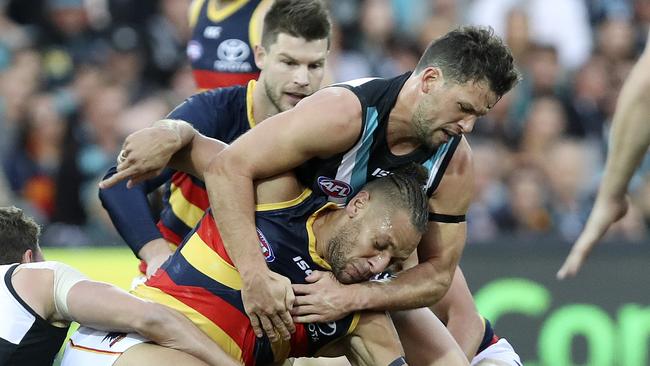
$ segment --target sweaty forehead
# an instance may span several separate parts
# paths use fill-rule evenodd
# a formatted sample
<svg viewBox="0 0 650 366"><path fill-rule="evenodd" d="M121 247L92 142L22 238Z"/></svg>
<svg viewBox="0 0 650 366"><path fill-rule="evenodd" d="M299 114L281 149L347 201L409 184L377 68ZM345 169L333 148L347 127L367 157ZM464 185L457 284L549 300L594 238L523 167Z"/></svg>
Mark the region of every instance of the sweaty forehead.
<svg viewBox="0 0 650 366"><path fill-rule="evenodd" d="M497 96L491 89L487 81L469 81L465 83L456 85L458 95L460 99L470 103L480 112L487 112L495 105L498 100Z"/></svg>

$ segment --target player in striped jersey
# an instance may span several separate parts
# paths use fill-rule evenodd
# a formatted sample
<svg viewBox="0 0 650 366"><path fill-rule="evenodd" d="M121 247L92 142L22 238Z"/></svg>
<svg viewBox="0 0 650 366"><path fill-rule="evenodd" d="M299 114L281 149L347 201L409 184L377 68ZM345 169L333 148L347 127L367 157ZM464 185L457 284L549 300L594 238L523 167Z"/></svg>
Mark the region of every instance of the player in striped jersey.
<svg viewBox="0 0 650 366"><path fill-rule="evenodd" d="M337 279L345 283L359 282L390 267L396 269L412 252L426 226L426 196L421 187L423 183L396 173L370 183L344 209L301 187L292 174L286 174L256 183L256 195L258 204L256 218L257 233L268 266L275 274L273 280L300 283L314 270L332 270ZM212 215L206 214L192 235L188 236L175 254L144 284L134 290L138 295L164 304L184 313L234 357L247 365L278 363L290 356L340 355L345 348L355 364L403 364L402 352L389 319L380 313L354 313L334 322L298 324L293 334L282 333L282 337L257 335L244 309L241 294L241 277L225 250ZM448 341L439 351L440 358L432 364L447 365L467 365L466 360L457 346L449 336ZM184 152L193 156L191 172L201 172L215 154L225 146L207 151L195 145L196 149ZM83 344L93 344L106 334L86 332L72 337L74 341ZM215 144L215 141L197 135L195 143ZM293 300L292 292L287 292L285 299L289 305ZM343 336L343 343L331 343ZM444 332L444 327L438 321L438 329ZM350 339L359 338L360 343Z"/></svg>
<svg viewBox="0 0 650 366"><path fill-rule="evenodd" d="M302 98L311 94L319 88L323 75L323 68L329 45L330 23L327 11L322 3L316 0L279 0L271 7L265 17L261 46L255 48L256 60L262 69L258 82L250 81L247 85L216 89L195 95L173 110L167 118L187 121L203 134L229 143L266 118L291 108ZM161 176L128 190L124 183L112 188L100 190L100 197L114 224L126 242L138 257L152 264L149 275L172 253L168 243L178 245L197 223L208 206L208 199L202 182L186 174L168 170ZM167 184L160 220L157 226L148 206L147 194L162 184ZM110 168L107 177L114 175L115 168ZM215 1L205 1L204 7L208 7Z"/></svg>
<svg viewBox="0 0 650 366"><path fill-rule="evenodd" d="M127 332L137 332L139 339L143 336L171 349L152 344L140 344L121 360L122 365L133 364L143 352L155 353L155 365L205 365L199 358L213 365L235 365L220 348L183 316L163 306L141 300L111 285L88 280L85 276L63 263L44 261L38 242L40 227L19 209L12 207L0 207L0 242L2 246L0 255L0 364L6 366L47 366L51 365L66 336L70 322L74 321L103 329ZM114 357L118 356L119 345L106 352Z"/></svg>

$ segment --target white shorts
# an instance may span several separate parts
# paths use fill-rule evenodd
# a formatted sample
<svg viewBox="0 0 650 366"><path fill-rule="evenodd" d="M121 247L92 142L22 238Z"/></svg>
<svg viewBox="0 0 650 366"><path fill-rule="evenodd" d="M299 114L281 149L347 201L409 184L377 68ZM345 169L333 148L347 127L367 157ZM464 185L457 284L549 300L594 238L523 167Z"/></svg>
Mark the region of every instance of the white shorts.
<svg viewBox="0 0 650 366"><path fill-rule="evenodd" d="M108 332L81 326L70 338L66 345L62 359L61 366L80 366L84 365L103 366L112 366L117 359L127 350L131 347L138 344L150 341L136 333L126 333Z"/></svg>
<svg viewBox="0 0 650 366"><path fill-rule="evenodd" d="M472 359L470 366L474 366L483 360L488 359L497 360L511 366L521 366L523 365L518 354L516 353L514 349L506 339L502 338L478 354Z"/></svg>

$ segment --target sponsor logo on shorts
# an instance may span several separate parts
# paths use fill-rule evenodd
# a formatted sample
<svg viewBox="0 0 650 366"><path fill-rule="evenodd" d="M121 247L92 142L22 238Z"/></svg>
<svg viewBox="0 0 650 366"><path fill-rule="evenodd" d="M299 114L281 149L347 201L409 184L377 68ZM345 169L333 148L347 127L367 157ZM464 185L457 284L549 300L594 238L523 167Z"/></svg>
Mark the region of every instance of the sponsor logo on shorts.
<svg viewBox="0 0 650 366"><path fill-rule="evenodd" d="M276 259L275 258L272 248L270 244L264 235L260 230L258 227L257 229L256 229L261 249L267 263L268 262L272 262Z"/></svg>
<svg viewBox="0 0 650 366"><path fill-rule="evenodd" d="M333 336L337 330L337 326L336 322L330 322L326 323L308 323L307 328L310 337L311 337L313 342L318 342L321 335L326 337Z"/></svg>
<svg viewBox="0 0 650 366"><path fill-rule="evenodd" d="M317 180L319 186L324 193L331 197L338 198L343 198L348 197L352 193L352 189L350 185L344 182L323 176L319 176Z"/></svg>

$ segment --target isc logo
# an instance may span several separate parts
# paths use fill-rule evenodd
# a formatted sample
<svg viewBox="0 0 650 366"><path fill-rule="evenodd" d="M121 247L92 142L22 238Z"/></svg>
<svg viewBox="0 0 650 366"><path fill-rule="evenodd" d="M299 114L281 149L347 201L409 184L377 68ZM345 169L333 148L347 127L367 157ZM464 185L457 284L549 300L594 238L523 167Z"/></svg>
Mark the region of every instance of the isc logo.
<svg viewBox="0 0 650 366"><path fill-rule="evenodd" d="M293 258L293 260L296 264L305 274L305 276L309 276L313 271L310 267L308 263L300 256L297 256Z"/></svg>
<svg viewBox="0 0 650 366"><path fill-rule="evenodd" d="M216 39L220 37L222 31L222 27L218 26L207 26L204 30L203 35L205 38L210 39Z"/></svg>
<svg viewBox="0 0 650 366"><path fill-rule="evenodd" d="M371 175L375 177L385 177L394 173L391 172L386 170L384 170L380 168L376 168Z"/></svg>
<svg viewBox="0 0 650 366"><path fill-rule="evenodd" d="M276 259L275 258L272 248L270 244L267 240L263 234L259 229L260 228L256 228L261 249L267 263L268 262L272 262Z"/></svg>
<svg viewBox="0 0 650 366"><path fill-rule="evenodd" d="M352 191L352 189L350 185L344 182L329 178L324 176L320 176L317 181L319 186L324 193L331 197L340 198L344 198L350 195Z"/></svg>

